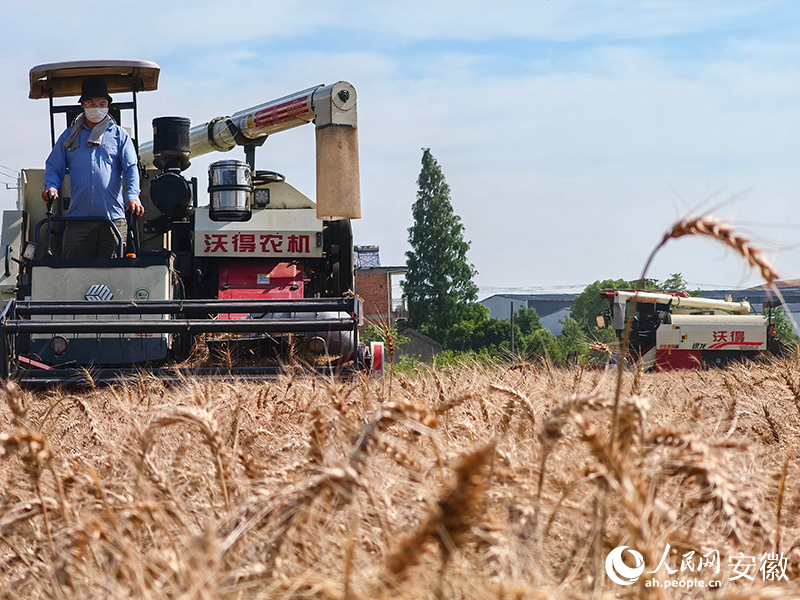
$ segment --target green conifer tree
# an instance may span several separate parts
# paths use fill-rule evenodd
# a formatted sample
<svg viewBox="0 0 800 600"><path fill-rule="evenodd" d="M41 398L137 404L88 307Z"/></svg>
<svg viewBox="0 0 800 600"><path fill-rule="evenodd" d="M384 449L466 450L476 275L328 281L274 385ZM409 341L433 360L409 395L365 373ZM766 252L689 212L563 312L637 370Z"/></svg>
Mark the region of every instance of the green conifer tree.
<svg viewBox="0 0 800 600"><path fill-rule="evenodd" d="M411 250L407 252L407 271L403 286L409 309L408 325L437 340L444 340L449 329L464 318L469 310L469 305L477 300L478 289L472 280L477 271L465 258L470 245L464 238L464 227L459 216L454 213L450 198L450 189L439 165L429 149L425 147L422 158L422 166L418 180L417 199L412 208L414 224L408 231Z"/></svg>

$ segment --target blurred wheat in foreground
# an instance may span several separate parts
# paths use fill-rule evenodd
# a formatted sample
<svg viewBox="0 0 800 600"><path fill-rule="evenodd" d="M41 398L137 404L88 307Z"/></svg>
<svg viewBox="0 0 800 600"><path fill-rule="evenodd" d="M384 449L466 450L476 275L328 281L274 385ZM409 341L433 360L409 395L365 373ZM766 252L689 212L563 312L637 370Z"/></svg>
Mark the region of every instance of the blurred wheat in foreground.
<svg viewBox="0 0 800 600"><path fill-rule="evenodd" d="M700 597L701 591L614 585L605 575L607 553L622 544L641 553L651 571L669 543L668 565L676 569L686 553L720 552L722 588L705 593L718 598L789 598L800 586L800 473L796 440L800 429L800 365L791 361L735 366L719 370L625 375L614 448L607 441L616 381L604 372L519 363L512 367L476 365L398 377L391 388L371 379L344 382L288 375L267 383L192 381L170 388L145 377L134 385L84 392L24 393L12 384L4 388L0 422L0 592L3 598L497 598ZM730 582L729 556L779 553L787 559L785 580L766 580L759 571ZM664 570L650 577L674 581L714 576L687 570L669 576Z"/></svg>

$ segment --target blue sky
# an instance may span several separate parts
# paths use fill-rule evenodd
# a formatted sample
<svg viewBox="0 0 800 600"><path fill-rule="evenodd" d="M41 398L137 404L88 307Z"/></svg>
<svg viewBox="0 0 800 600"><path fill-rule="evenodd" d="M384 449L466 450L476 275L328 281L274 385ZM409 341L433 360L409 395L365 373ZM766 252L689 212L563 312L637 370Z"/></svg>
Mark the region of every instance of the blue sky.
<svg viewBox="0 0 800 600"><path fill-rule="evenodd" d="M153 60L161 66L160 90L140 96L143 140L153 117L181 114L196 124L320 83L348 80L358 89L363 219L355 225L357 243L381 245L383 264L403 264L422 147L430 147L451 186L454 209L463 218L483 295L500 289L580 286L601 278L637 277L647 255L673 221L690 213L710 212L749 232L785 277L800 277L800 217L797 210L800 187L800 3L790 1L684 0L534 0L526 2L352 2L348 11L326 2L237 2L225 13L218 2L202 1L145 12L141 3L124 0L103 7L105 20L118 27L92 28L84 12L97 10L95 3L41 0L34 13L24 2L7 2L0 25L0 131L0 164L13 170L42 165L49 146L46 102L27 100L27 73L34 64L101 57ZM655 261L649 274L660 279L679 271L692 283L727 286L759 284L737 259L708 241L671 241ZM309 126L271 137L257 155L259 167L282 171L299 190L314 197L313 128ZM191 173L203 183L208 163L237 153L195 159ZM12 206L15 196L1 185L12 180L0 175L0 205ZM45 42L47 29L61 32Z"/></svg>

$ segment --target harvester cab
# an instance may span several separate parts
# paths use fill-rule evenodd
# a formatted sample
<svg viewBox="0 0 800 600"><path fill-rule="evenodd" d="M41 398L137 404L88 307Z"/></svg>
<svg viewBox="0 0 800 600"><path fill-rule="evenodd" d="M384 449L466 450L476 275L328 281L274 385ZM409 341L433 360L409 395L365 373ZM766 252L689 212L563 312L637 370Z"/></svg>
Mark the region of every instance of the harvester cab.
<svg viewBox="0 0 800 600"><path fill-rule="evenodd" d="M626 340L626 324L630 321L627 352L635 360L640 360L644 368L666 370L726 364L731 361L757 357L771 349L774 332L771 315L755 315L749 302L695 297L683 292L671 292L632 290L602 290L599 297L605 302L605 309L598 321L598 325L612 327L620 344Z"/></svg>
<svg viewBox="0 0 800 600"><path fill-rule="evenodd" d="M359 368L357 329L362 319L360 302L354 288L351 219L360 217L355 88L345 82L315 87L194 126L185 117L154 118L152 142L140 143L137 93L157 90L160 67L148 61L81 61L37 66L30 71L30 98L49 100L51 143L56 144L58 115L65 114L67 127L82 112L78 103L57 105L55 99L79 96L84 78L103 77L114 100L109 113L132 136L139 158L143 218L129 222L129 240L117 236L117 259L65 259L60 251L64 228L69 222L70 187L68 174L53 207L42 201L44 169L24 169L21 174L17 209L3 213L2 246L5 252L5 270L0 272L0 291L5 299L2 315L3 354L0 374L29 385L113 381L149 373L165 378L222 373L251 378L274 375L288 362L323 371ZM316 125L317 201L312 201L271 170L255 170L256 149L272 134L312 121ZM208 203L200 201L197 177L184 177L193 156L231 150L243 146L245 158L216 161L208 169Z"/></svg>
<svg viewBox="0 0 800 600"><path fill-rule="evenodd" d="M105 61L85 61L47 64L34 67L29 74L29 99L47 99L49 103L49 117L51 146L55 145L59 132L70 126L81 113L82 108L74 99L80 95L83 80L90 77L100 77L106 81L108 92L117 96L117 101L110 105L109 111L113 119L127 130L137 148L139 139L137 93L156 90L160 69L155 63L144 61L130 61L109 60ZM22 256L28 263L33 259L60 255L61 235L70 203L69 190L69 174L65 178L62 188L61 200L55 203L44 204L39 196L44 182L44 171L39 169L24 169L22 180L18 208L30 222L31 228L25 240ZM15 281L2 281L3 292L7 294L17 286ZM71 97L73 102L56 104L56 100ZM120 100L119 94L130 95ZM61 114L66 118L61 126ZM13 256L13 243L10 252ZM126 242L118 238L119 243Z"/></svg>

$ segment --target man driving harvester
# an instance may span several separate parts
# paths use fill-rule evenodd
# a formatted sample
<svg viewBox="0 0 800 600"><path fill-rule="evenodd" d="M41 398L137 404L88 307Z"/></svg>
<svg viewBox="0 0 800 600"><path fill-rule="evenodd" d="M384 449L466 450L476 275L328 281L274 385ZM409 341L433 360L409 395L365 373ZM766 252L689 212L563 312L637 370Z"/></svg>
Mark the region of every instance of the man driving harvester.
<svg viewBox="0 0 800 600"><path fill-rule="evenodd" d="M108 94L106 81L100 78L88 78L83 81L80 102L83 112L68 129L61 134L47 159L42 199L49 203L59 198L58 191L69 168L71 194L67 217L91 217L113 221L124 241L127 231L125 212L138 216L144 215L144 208L139 199L140 186L136 152L132 140L125 130L118 126L108 112L112 99ZM109 223L101 220L76 220L67 223L62 240L62 256L66 258L112 258L117 248L117 240ZM123 179L127 189L123 193Z"/></svg>

